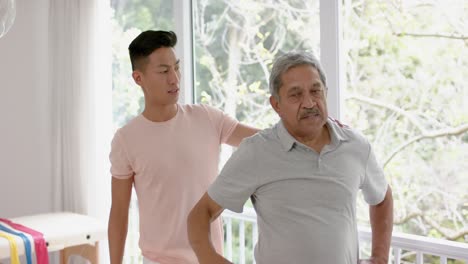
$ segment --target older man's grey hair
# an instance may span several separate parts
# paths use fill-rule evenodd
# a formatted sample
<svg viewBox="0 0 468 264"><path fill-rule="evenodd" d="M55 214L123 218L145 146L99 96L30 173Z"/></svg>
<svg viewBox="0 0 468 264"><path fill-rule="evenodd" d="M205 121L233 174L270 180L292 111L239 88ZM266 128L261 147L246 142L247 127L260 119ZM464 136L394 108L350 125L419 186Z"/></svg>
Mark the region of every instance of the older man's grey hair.
<svg viewBox="0 0 468 264"><path fill-rule="evenodd" d="M318 72L321 80L327 90L326 77L318 59L311 53L302 51L296 51L294 52L289 52L282 55L276 59L272 68L269 81L269 87L271 95L275 97L279 101L279 88L283 85L281 78L283 74L290 69L297 66L304 65L309 65L315 68Z"/></svg>

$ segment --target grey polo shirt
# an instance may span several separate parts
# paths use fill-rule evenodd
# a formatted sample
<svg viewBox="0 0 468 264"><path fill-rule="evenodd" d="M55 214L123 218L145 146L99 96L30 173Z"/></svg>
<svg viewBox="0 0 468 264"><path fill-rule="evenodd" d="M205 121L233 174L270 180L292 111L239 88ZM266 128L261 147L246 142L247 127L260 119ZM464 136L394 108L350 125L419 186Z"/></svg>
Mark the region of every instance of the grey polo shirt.
<svg viewBox="0 0 468 264"><path fill-rule="evenodd" d="M358 241L356 219L356 197L360 188L366 201L372 205L380 203L384 198L387 188L382 168L378 165L370 144L361 134L329 118L327 122L332 142L319 153L295 140L284 127L281 121L273 127L262 131L251 137L244 140L225 165L219 176L208 190L209 196L221 206L236 212L242 212L244 204L250 197L257 213L259 237L255 250L255 257L258 264L290 263L299 264L305 263L356 264L358 259Z"/></svg>

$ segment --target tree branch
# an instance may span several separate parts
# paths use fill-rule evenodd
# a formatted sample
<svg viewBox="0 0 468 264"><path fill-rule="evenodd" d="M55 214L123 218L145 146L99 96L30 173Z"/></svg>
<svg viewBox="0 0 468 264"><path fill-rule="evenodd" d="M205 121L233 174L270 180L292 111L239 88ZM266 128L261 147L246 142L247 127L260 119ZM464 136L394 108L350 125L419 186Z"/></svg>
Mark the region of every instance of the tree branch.
<svg viewBox="0 0 468 264"><path fill-rule="evenodd" d="M400 225L407 222L412 219L418 217L420 217L424 222L437 231L444 237L449 240L455 241L456 240L466 235L468 235L468 229L466 228L461 230L457 232L453 232L453 231L443 227L425 215L421 212L414 212L410 214L409 214L403 218L395 221L394 222L395 225Z"/></svg>
<svg viewBox="0 0 468 264"><path fill-rule="evenodd" d="M349 94L347 98L348 99L352 99L367 103L368 104L388 109L401 115L405 117L414 125L421 131L424 132L425 130L423 127L415 117L403 109L394 105L388 104L377 100L372 98L367 97L357 94Z"/></svg>
<svg viewBox="0 0 468 264"><path fill-rule="evenodd" d="M404 32L394 32L393 34L399 37L412 36L410 37L433 38L444 38L453 39L464 40L468 40L468 36L462 35L453 35L455 34L450 35L433 33L431 34L412 33Z"/></svg>
<svg viewBox="0 0 468 264"><path fill-rule="evenodd" d="M367 97L357 94L349 94L347 99L352 99L367 103L376 106L388 109L397 113L405 117L413 124L418 128L421 134L410 139L402 144L393 151L385 160L382 167L384 167L389 163L392 158L402 150L410 145L423 139L459 135L464 133L468 131L468 123L454 128L450 128L442 129L437 130L428 132L419 122L415 117L403 109L394 105L384 103L375 99Z"/></svg>
<svg viewBox="0 0 468 264"><path fill-rule="evenodd" d="M425 132L423 131L421 135L414 137L411 139L405 142L398 147L386 158L384 163L383 166L384 167L390 162L393 157L405 148L414 143L423 139L432 138L442 137L447 136L453 136L462 134L468 131L468 123L454 128L441 129L429 132Z"/></svg>

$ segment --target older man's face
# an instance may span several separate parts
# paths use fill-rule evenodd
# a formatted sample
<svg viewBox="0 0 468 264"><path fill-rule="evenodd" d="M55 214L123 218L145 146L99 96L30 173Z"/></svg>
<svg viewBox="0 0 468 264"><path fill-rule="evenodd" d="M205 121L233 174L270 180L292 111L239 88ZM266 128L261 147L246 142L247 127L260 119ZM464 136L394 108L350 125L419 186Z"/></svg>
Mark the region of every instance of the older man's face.
<svg viewBox="0 0 468 264"><path fill-rule="evenodd" d="M328 117L326 101L326 89L320 78L318 71L313 67L309 65L301 65L290 69L282 75L282 85L279 91L279 100L273 97L270 98L270 102L275 110L279 115L288 131L295 137L306 137L313 136L320 132L324 126Z"/></svg>

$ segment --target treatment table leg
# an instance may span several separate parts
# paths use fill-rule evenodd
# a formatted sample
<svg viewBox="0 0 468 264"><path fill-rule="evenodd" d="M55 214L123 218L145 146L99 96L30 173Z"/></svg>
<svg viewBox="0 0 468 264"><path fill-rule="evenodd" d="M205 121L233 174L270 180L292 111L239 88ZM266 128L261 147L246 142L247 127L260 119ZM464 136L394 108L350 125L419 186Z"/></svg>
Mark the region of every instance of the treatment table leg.
<svg viewBox="0 0 468 264"><path fill-rule="evenodd" d="M63 264L67 264L68 262L69 257L73 255L77 255L82 257L88 260L92 264L98 264L98 242L96 242L94 246L92 245L86 244L64 248L64 249L60 251L60 263Z"/></svg>

